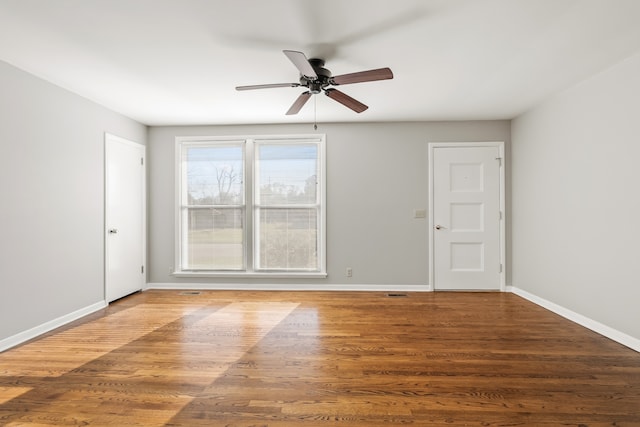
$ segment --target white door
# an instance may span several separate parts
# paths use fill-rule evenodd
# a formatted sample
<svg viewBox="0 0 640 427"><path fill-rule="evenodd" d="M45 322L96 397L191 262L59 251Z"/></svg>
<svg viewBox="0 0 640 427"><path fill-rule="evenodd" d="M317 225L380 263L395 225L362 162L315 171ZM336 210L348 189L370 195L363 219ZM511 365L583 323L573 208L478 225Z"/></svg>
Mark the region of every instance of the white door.
<svg viewBox="0 0 640 427"><path fill-rule="evenodd" d="M431 271L433 288L437 290L499 290L504 288L503 257L503 201L502 143L492 143L488 146L472 145L430 145L431 167L432 173L430 230L432 255Z"/></svg>
<svg viewBox="0 0 640 427"><path fill-rule="evenodd" d="M145 166L145 146L111 135L106 133L105 138L105 229L105 299L109 302L142 289L145 282Z"/></svg>

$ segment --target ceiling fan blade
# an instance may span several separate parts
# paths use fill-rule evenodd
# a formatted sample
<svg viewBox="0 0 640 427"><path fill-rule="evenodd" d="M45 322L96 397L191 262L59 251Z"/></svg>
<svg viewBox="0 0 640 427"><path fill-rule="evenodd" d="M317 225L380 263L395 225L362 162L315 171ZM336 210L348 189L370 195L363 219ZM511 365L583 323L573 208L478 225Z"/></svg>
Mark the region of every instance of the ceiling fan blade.
<svg viewBox="0 0 640 427"><path fill-rule="evenodd" d="M306 57L303 52L288 50L283 50L283 53L287 56L300 72L304 76L311 79L317 79L318 76Z"/></svg>
<svg viewBox="0 0 640 427"><path fill-rule="evenodd" d="M236 90L241 91L247 90L262 89L270 88L291 87L297 87L301 85L298 83L278 83L276 84L268 84L254 85L238 86L237 85Z"/></svg>
<svg viewBox="0 0 640 427"><path fill-rule="evenodd" d="M393 74L390 68L382 68L378 69L371 70L334 76L331 80L332 84L339 85L356 83L373 81L389 79L393 79Z"/></svg>
<svg viewBox="0 0 640 427"><path fill-rule="evenodd" d="M351 109L357 113L360 113L368 109L368 106L358 101L351 97L336 89L326 89L325 94L332 99L342 104Z"/></svg>
<svg viewBox="0 0 640 427"><path fill-rule="evenodd" d="M306 91L301 94L286 113L286 115L293 115L297 114L310 98L312 94L308 91Z"/></svg>

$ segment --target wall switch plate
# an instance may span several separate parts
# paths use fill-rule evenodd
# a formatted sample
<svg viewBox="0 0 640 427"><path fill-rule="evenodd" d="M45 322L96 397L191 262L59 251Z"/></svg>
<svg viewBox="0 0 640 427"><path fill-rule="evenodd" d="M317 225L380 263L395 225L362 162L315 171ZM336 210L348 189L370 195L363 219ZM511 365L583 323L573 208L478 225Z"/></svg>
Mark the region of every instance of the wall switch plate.
<svg viewBox="0 0 640 427"><path fill-rule="evenodd" d="M414 218L426 218L426 210L424 209L415 209L414 212Z"/></svg>

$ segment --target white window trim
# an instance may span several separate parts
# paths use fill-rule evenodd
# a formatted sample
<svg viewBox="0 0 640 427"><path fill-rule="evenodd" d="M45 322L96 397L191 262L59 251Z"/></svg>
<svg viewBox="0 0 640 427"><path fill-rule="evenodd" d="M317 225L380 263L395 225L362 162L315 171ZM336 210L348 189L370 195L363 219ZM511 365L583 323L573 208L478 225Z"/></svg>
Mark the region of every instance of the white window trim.
<svg viewBox="0 0 640 427"><path fill-rule="evenodd" d="M207 278L269 278L273 279L294 278L326 278L326 238L327 234L326 227L326 134L295 134L293 135L249 135L176 137L174 159L175 163L174 232L174 266L171 274L176 277ZM255 165L253 151L254 141L267 142L289 142L300 141L317 142L319 150L319 171L318 182L320 186L320 215L319 222L321 229L318 236L320 240L318 258L319 271L294 271L288 272L279 270L267 271L254 269L254 252L253 207L254 199L253 190ZM242 142L246 144L244 176L245 183L245 239L247 243L244 254L246 270L240 271L213 271L181 270L182 237L181 232L181 202L182 198L181 177L182 171L181 150L182 144L205 144L216 141L223 142ZM247 165L246 157L251 157L251 163Z"/></svg>

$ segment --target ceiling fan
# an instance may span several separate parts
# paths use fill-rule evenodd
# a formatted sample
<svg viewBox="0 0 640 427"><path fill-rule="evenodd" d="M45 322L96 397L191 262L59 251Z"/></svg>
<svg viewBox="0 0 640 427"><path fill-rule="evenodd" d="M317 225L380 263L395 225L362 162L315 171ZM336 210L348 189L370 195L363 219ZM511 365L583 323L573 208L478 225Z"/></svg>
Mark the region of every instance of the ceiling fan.
<svg viewBox="0 0 640 427"><path fill-rule="evenodd" d="M291 50L284 50L283 52L299 70L300 74L299 82L289 83L282 83L240 86L235 87L239 91L270 88L289 87L304 87L309 89L300 95L286 113L288 116L297 114L313 94L318 94L323 91L330 98L340 103L358 113L365 111L368 106L330 86L334 86L389 79L393 79L393 72L388 68L382 68L334 76L324 66L326 61L316 58L307 59L304 53Z"/></svg>

